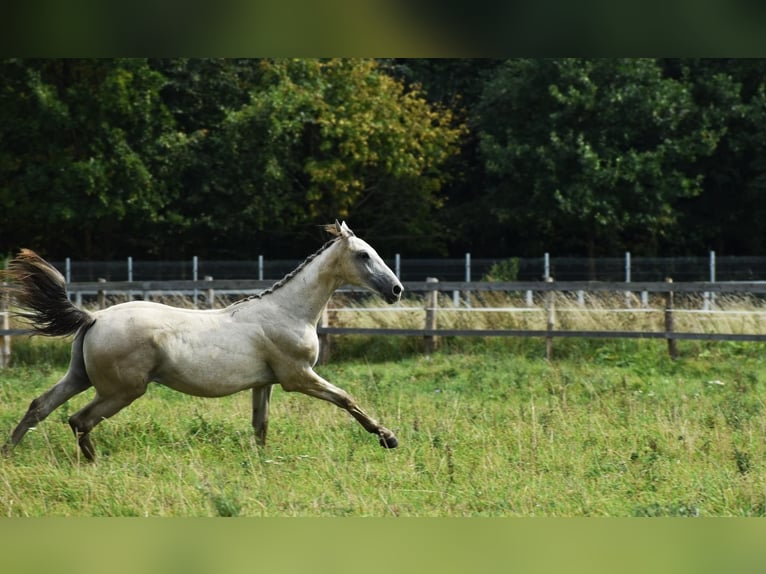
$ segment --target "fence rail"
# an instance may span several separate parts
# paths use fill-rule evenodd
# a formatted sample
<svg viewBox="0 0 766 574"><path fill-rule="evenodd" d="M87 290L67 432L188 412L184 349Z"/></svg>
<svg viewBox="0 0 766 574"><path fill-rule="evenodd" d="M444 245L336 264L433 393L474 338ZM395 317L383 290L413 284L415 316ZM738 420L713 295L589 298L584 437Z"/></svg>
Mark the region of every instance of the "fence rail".
<svg viewBox="0 0 766 574"><path fill-rule="evenodd" d="M766 295L766 282L758 281L738 282L639 282L555 281L474 282L462 281L440 281L430 277L427 281L404 281L405 293L424 293L422 306L426 316L423 328L382 328L334 326L330 324L329 313L325 313L317 330L323 345L323 356L326 361L331 337L347 335L400 336L423 337L426 353L436 348L440 337L529 337L545 339L546 355L550 358L554 338L600 338L665 339L672 357L677 356L676 341L681 340L747 341L766 342L766 334L750 333L683 332L675 330L675 316L681 311L674 307L674 295L679 294L701 294L706 304L717 294ZM663 308L632 308L630 312L643 311L664 312L664 329L658 331L604 330L570 330L556 329L553 293L579 293L597 292L661 294L664 300ZM199 297L210 309L214 306L216 298L222 294L239 296L257 293L271 286L273 281L246 279L229 279L215 280L209 277L203 280L74 282L67 285L69 293L80 305L84 296L95 296L99 308L107 305L107 294L128 298L149 298L169 294L191 296L196 305ZM449 311L476 313L490 310L514 313L541 310L546 314L546 329L458 329L438 327L438 313ZM470 308L470 294L484 292L526 293L529 307ZM30 330L10 328L7 296L2 298L0 313L3 322L0 326L0 367L10 363L10 337L30 334ZM438 293L451 293L455 302L466 301L466 307L438 308ZM376 311L381 309L355 307L351 309L331 309L335 312L350 310L355 312ZM542 303L538 306L531 305L532 293L542 293ZM386 307L392 311L412 311L411 307ZM762 315L759 311L736 311L743 314ZM349 288L341 291L352 293L362 290ZM688 309L682 312L696 312Z"/></svg>
<svg viewBox="0 0 766 574"><path fill-rule="evenodd" d="M475 329L408 329L384 328L329 327L318 327L317 333L328 335L347 335L351 334L372 335L437 337L437 336L458 337L470 336L479 337L504 337L508 336L519 337L546 338L614 338L637 339L739 341L755 341L766 342L766 334L706 333L650 331L640 331L570 330Z"/></svg>

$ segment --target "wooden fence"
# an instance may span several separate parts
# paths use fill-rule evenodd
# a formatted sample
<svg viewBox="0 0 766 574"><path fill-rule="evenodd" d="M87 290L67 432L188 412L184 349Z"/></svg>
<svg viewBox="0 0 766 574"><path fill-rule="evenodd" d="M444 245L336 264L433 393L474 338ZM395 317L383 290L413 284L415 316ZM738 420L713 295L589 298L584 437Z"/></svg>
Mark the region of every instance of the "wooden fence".
<svg viewBox="0 0 766 574"><path fill-rule="evenodd" d="M403 328L381 328L335 327L328 324L321 324L318 329L320 336L361 334L366 335L415 336L424 337L424 348L426 353L438 346L438 337L533 337L545 340L546 358L551 359L554 338L613 338L636 339L663 339L667 341L669 355L674 359L678 356L677 340L753 341L766 343L766 334L750 333L681 332L675 330L675 319L679 311L674 304L676 294L701 294L704 308L709 311L716 294L766 295L766 282L719 283L711 282L674 283L669 279L664 282L618 283L586 282L556 282L549 278L546 282L437 282L433 279L423 282L405 282L405 290L412 292L425 292L425 323L423 329ZM588 292L641 293L643 302L647 300L646 294L653 293L663 295L663 331L616 330L556 330L555 323L554 293L576 293L580 296ZM527 301L532 301L531 293L543 293L541 310L545 316L545 329L462 329L438 328L438 292L457 293L496 292L527 292ZM462 310L470 312L470 307Z"/></svg>
<svg viewBox="0 0 766 574"><path fill-rule="evenodd" d="M321 340L324 360L328 358L331 337L347 335L397 336L423 337L425 353L436 349L440 337L538 337L546 342L546 357L551 358L554 338L633 338L666 340L670 357L677 357L677 340L766 341L766 334L750 333L681 332L675 329L676 310L673 299L679 294L701 294L706 306L717 294L766 295L766 282L692 282L674 283L669 279L664 282L599 282L579 281L557 282L550 279L540 282L487 282L439 281L433 278L420 282L404 282L405 293L421 294L425 320L422 328L386 328L340 327L329 324L330 313L325 313L317 330ZM649 293L663 296L664 329L656 331L620 330L556 330L553 293L591 293L596 292L640 294L643 302ZM514 329L463 329L439 328L438 293L449 293L456 302L469 295L483 292L503 292L526 293L530 306L533 293L542 294L542 304L539 308L545 313L545 328L536 330ZM273 281L253 280L217 280L207 276L204 280L155 281L75 282L68 284L69 295L79 305L88 297L94 298L100 309L107 305L108 295L148 300L167 295L190 297L194 306L213 308L217 297L224 295L242 296L256 293L272 285ZM0 316L3 322L0 331L0 366L10 364L11 337L30 333L23 330L9 328L8 297L0 298ZM463 310L467 312L480 312L467 306ZM365 312L364 307L354 307L354 311ZM347 288L346 292L359 291Z"/></svg>

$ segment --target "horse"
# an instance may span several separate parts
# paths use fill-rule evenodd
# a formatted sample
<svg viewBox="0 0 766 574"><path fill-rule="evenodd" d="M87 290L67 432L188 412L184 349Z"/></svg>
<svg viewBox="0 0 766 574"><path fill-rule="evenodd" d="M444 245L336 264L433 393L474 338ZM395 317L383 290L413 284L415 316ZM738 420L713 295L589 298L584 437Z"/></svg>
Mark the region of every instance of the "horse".
<svg viewBox="0 0 766 574"><path fill-rule="evenodd" d="M279 384L285 391L302 393L330 402L347 411L369 432L378 436L380 445L389 449L399 446L395 434L365 413L348 393L319 376L314 370L319 348L316 327L323 310L334 291L347 284L376 292L389 303L398 302L403 291L401 282L372 247L354 234L344 221L324 227L334 237L270 288L220 309L202 310L173 307L155 302L131 301L90 313L73 305L67 296L65 279L55 268L31 250L22 249L5 271L21 311L16 314L29 322L36 333L47 336L74 335L68 371L52 388L34 399L2 450L8 455L28 431L73 396L93 386L96 394L91 402L68 419L83 456L90 462L97 456L89 434L99 422L117 413L144 394L151 381L183 393L204 397L221 397L252 388L252 423L257 445L265 446L272 385Z"/></svg>

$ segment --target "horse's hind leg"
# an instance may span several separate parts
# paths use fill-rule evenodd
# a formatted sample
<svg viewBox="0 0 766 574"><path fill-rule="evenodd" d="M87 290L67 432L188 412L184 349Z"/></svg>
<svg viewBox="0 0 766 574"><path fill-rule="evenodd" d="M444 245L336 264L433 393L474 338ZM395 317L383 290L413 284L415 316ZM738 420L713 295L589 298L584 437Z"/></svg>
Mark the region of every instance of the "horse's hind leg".
<svg viewBox="0 0 766 574"><path fill-rule="evenodd" d="M56 385L32 401L26 413L12 433L11 437L2 448L3 454L8 454L22 439L28 430L42 421L54 410L73 396L89 388L91 384L84 370L73 362L68 372Z"/></svg>
<svg viewBox="0 0 766 574"><path fill-rule="evenodd" d="M268 426L269 410L269 403L271 395L273 389L273 385L268 385L261 387L253 388L252 395L252 425L254 429L257 443L261 446L265 446Z"/></svg>
<svg viewBox="0 0 766 574"><path fill-rule="evenodd" d="M104 396L98 394L89 404L69 418L69 423L78 441L79 446L85 458L92 462L95 458L95 450L89 436L90 431L103 420L112 416L131 403L146 391L145 385L140 390L136 388L135 392Z"/></svg>

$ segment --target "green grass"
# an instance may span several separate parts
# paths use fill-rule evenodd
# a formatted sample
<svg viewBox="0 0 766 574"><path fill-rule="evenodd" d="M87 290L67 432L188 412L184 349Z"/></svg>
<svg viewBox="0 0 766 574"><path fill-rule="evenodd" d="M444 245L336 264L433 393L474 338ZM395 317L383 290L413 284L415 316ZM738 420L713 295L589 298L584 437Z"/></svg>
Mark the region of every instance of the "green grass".
<svg viewBox="0 0 766 574"><path fill-rule="evenodd" d="M80 458L66 418L89 399L91 391L74 398L28 434L10 457L0 459L0 516L761 516L766 514L766 407L766 362L761 344L681 343L682 357L671 362L661 341L556 341L554 362L545 362L541 340L444 340L441 351L428 358L420 356L417 339L361 338L336 339L333 363L317 368L322 375L352 393L367 411L397 433L401 447L387 452L347 414L326 402L275 390L268 447L256 448L249 423L249 392L222 399L198 399L154 385L146 396L93 431L99 462L90 465ZM39 343L19 343L13 351L17 366L0 372L0 430L9 434L35 396L53 384L64 371L58 342L48 349L22 349Z"/></svg>

